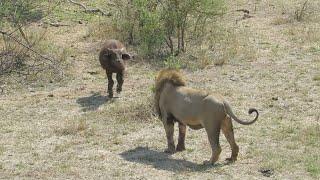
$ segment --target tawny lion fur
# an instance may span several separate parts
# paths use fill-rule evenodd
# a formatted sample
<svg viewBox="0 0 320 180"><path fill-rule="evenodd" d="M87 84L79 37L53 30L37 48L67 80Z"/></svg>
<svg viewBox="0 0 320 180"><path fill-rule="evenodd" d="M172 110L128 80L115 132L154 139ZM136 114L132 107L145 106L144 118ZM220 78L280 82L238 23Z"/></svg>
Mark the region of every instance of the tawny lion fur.
<svg viewBox="0 0 320 180"><path fill-rule="evenodd" d="M221 152L221 148L219 142L220 128L222 130L231 147L232 152L230 158L226 159L230 161L236 161L238 154L239 148L235 141L234 136L232 123L231 119L233 119L239 123L245 125L253 124L258 118L259 114L257 110L253 108L249 109L249 114L255 111L256 117L251 121L245 121L241 120L234 115L229 104L224 99L222 96L208 93L208 92L187 87L184 79L179 71L172 69L166 69L161 71L160 71L156 79L155 90L155 107L163 123L166 132L168 147L165 152L172 153L185 150L185 145L186 125L195 130L203 128L206 130L212 151L212 155L208 163L213 163L217 161ZM173 140L174 122L178 122L179 126L179 130L178 143L176 148Z"/></svg>

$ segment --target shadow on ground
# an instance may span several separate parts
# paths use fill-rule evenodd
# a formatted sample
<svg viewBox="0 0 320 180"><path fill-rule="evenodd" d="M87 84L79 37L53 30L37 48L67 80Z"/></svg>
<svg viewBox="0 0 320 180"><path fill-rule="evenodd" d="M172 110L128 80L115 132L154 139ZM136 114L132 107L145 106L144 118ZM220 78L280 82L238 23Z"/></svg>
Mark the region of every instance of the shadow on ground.
<svg viewBox="0 0 320 180"><path fill-rule="evenodd" d="M174 159L168 154L163 152L159 152L154 150L150 150L149 148L145 147L137 147L137 148L130 150L124 152L119 155L128 161L133 162L150 165L157 169L171 171L175 172L184 171L205 171L208 169L213 168L217 168L222 166L225 164L220 164L218 163L214 165L209 165L199 164L185 160L181 159Z"/></svg>
<svg viewBox="0 0 320 180"><path fill-rule="evenodd" d="M106 96L101 95L101 93L99 92L90 92L93 94L87 97L84 97L78 98L76 102L82 106L82 111L86 112L87 111L92 111L96 110L102 105L108 102L109 98Z"/></svg>

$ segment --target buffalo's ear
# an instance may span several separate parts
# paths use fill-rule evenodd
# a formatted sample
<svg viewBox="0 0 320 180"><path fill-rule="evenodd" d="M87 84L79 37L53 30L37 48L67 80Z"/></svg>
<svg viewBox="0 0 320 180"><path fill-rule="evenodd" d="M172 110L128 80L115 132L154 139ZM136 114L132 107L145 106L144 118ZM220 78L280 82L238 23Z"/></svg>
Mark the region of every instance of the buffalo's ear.
<svg viewBox="0 0 320 180"><path fill-rule="evenodd" d="M105 55L110 56L108 55L114 54L114 53L113 49L107 48L105 51Z"/></svg>
<svg viewBox="0 0 320 180"><path fill-rule="evenodd" d="M123 60L127 60L131 59L131 58L130 54L126 53L124 53L123 52L122 57Z"/></svg>

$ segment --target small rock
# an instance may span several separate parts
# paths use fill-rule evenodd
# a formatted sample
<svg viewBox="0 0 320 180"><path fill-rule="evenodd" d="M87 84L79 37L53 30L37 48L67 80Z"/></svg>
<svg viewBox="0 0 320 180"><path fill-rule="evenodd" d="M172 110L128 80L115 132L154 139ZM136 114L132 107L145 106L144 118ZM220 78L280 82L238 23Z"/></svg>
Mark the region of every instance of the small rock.
<svg viewBox="0 0 320 180"><path fill-rule="evenodd" d="M232 81L237 81L237 79L233 76L232 75L229 79Z"/></svg>
<svg viewBox="0 0 320 180"><path fill-rule="evenodd" d="M49 94L48 97L54 97L54 95L53 94Z"/></svg>

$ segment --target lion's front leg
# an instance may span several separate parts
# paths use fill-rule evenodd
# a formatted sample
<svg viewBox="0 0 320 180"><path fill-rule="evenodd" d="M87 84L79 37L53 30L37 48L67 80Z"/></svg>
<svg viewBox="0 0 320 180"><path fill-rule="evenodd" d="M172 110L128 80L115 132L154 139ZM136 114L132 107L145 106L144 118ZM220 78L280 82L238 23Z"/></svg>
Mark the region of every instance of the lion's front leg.
<svg viewBox="0 0 320 180"><path fill-rule="evenodd" d="M184 151L185 149L185 143L186 129L186 125L183 124L179 122L179 130L178 143L176 149L176 151Z"/></svg>
<svg viewBox="0 0 320 180"><path fill-rule="evenodd" d="M174 133L174 125L173 121L169 121L171 120L169 119L165 116L164 118L163 116L163 122L166 134L167 139L168 147L165 151L166 153L170 153L171 154L175 153L175 146L173 137Z"/></svg>

